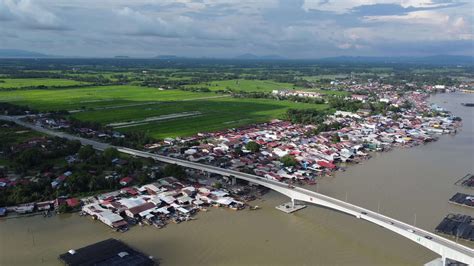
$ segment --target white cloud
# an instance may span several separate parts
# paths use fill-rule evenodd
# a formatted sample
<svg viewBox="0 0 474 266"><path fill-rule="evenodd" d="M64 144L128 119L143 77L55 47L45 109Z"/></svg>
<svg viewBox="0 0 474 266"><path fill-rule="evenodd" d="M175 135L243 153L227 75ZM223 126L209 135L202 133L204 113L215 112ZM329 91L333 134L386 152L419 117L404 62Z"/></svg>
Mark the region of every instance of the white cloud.
<svg viewBox="0 0 474 266"><path fill-rule="evenodd" d="M449 4L443 3L437 3L432 0L332 0L328 1L314 0L305 0L303 7L306 10L314 9L333 12L342 14L348 12L352 9L359 6L365 5L386 4L390 4L399 5L405 8L410 7L419 7L417 8L426 7L441 7Z"/></svg>
<svg viewBox="0 0 474 266"><path fill-rule="evenodd" d="M39 5L35 2L31 0L0 0L0 5L6 14L10 14L13 19L17 19L21 23L26 26L31 28L42 29L63 29L62 23L58 17L53 13Z"/></svg>
<svg viewBox="0 0 474 266"><path fill-rule="evenodd" d="M434 11L415 11L417 12L412 12L405 15L378 16L368 16L364 17L365 20L373 22L399 22L411 24L439 25L441 25L450 22L450 16Z"/></svg>

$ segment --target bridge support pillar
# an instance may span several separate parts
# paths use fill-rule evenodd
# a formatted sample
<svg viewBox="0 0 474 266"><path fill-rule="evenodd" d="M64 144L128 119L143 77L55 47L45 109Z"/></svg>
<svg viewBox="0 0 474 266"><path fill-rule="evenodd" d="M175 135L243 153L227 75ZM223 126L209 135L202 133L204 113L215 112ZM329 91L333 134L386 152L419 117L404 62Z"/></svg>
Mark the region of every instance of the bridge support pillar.
<svg viewBox="0 0 474 266"><path fill-rule="evenodd" d="M306 207L306 205L298 204L295 203L295 199L293 198L291 198L291 202L288 202L278 206L276 206L276 210L277 209L289 214L302 209Z"/></svg>
<svg viewBox="0 0 474 266"><path fill-rule="evenodd" d="M447 258L444 256L443 255L441 259L442 261L442 265L445 266L447 265Z"/></svg>
<svg viewBox="0 0 474 266"><path fill-rule="evenodd" d="M232 185L236 185L237 181L236 177L232 177L231 179L231 183Z"/></svg>

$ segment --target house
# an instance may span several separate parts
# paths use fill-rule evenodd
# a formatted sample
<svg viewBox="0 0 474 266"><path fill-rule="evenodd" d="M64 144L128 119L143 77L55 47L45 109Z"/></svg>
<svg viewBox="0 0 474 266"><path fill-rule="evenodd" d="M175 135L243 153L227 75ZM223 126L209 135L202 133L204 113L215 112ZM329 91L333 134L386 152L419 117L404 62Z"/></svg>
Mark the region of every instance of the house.
<svg viewBox="0 0 474 266"><path fill-rule="evenodd" d="M129 224L119 215L114 213L110 210L104 208L98 204L88 204L90 205L85 205L81 210L95 218L96 218L105 224L113 228L118 228L127 226Z"/></svg>
<svg viewBox="0 0 474 266"><path fill-rule="evenodd" d="M351 99L354 100L363 101L363 102L367 100L368 98L368 96L367 95L353 94L352 93Z"/></svg>
<svg viewBox="0 0 474 266"><path fill-rule="evenodd" d="M66 203L69 207L74 208L78 207L79 205L80 207L80 201L76 198L68 198L70 199L66 199Z"/></svg>
<svg viewBox="0 0 474 266"><path fill-rule="evenodd" d="M121 179L120 179L119 183L121 184L119 185L126 186L128 185L134 180L130 177L125 177Z"/></svg>
<svg viewBox="0 0 474 266"><path fill-rule="evenodd" d="M136 196L140 193L139 192L136 188L132 187L125 187L121 189L121 193L128 194L132 196Z"/></svg>
<svg viewBox="0 0 474 266"><path fill-rule="evenodd" d="M44 201L46 202L40 202L36 203L36 207L38 211L43 211L50 210L51 208L52 202L48 201Z"/></svg>
<svg viewBox="0 0 474 266"><path fill-rule="evenodd" d="M125 209L125 213L128 217L133 218L139 215L140 213L145 211L157 207L151 202L147 202L143 204L126 210Z"/></svg>

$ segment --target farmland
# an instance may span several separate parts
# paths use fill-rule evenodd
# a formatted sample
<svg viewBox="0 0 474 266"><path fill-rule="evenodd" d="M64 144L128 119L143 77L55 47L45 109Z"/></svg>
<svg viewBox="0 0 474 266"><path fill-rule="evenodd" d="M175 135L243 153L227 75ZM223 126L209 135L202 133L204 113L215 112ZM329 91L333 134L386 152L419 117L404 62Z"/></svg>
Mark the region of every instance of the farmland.
<svg viewBox="0 0 474 266"><path fill-rule="evenodd" d="M117 128L121 131L145 131L151 136L158 138L182 136L187 136L201 132L225 129L258 122L265 122L275 118L281 118L288 108L326 108L326 105L305 104L286 101L278 101L267 99L239 99L213 93L201 93L176 90L160 90L153 88L125 85L119 86L104 86L77 88L40 90L36 89L9 91L0 91L0 100L26 106L42 111L67 110L72 112L71 116L80 120L98 122L104 125L149 119L165 115L172 115L190 112L194 112L199 115L146 122Z"/></svg>
<svg viewBox="0 0 474 266"><path fill-rule="evenodd" d="M40 86L51 87L74 86L88 84L85 82L81 82L72 80L64 79L60 79L38 78L26 78L16 79L4 78L0 78L0 89L5 88L18 88L35 87Z"/></svg>
<svg viewBox="0 0 474 266"><path fill-rule="evenodd" d="M212 91L217 91L221 90L226 91L232 90L233 91L244 91L248 92L253 91L266 92L270 92L276 89L286 89L295 88L294 84L288 83L283 83L270 80L254 80L236 79L231 80L215 81L203 83L185 86L191 88L207 88Z"/></svg>
<svg viewBox="0 0 474 266"><path fill-rule="evenodd" d="M122 60L65 59L53 59L41 61L15 60L0 60L0 98L0 102L8 102L12 104L26 106L39 111L69 111L68 116L83 121L97 122L103 125L114 126L116 130L126 132L135 131L146 132L151 136L158 138L193 135L197 133L237 127L284 117L289 108L300 109L324 109L329 107L325 104L307 103L297 99L290 101L272 97L271 92L278 89L294 89L320 92L326 101L334 96L350 96L349 85L355 83L363 83L370 79L376 78L375 74L367 76L366 73L391 74L383 82L402 80L414 81L420 86L427 82L445 84L455 81L440 80L440 75L434 70L423 75L413 76L410 68L393 68L358 66L344 66L330 65L322 67L316 63L306 62L268 62L212 60L142 60L136 59Z"/></svg>
<svg viewBox="0 0 474 266"><path fill-rule="evenodd" d="M183 136L187 136L202 132L212 131L241 126L259 122L265 122L275 118L282 118L285 112L290 108L302 109L305 108L311 108L324 109L327 105L321 105L297 103L286 101L276 101L265 99L239 99L227 97L225 98L214 98L203 100L198 99L194 100L178 102L174 101L162 102L151 105L123 108L112 110L90 111L73 114L74 117L81 120L98 122L105 124L121 122L142 120L146 118L186 112L199 112L200 115L189 117L152 122L141 125L121 128L120 130L125 132L132 130L145 131L150 135L157 138Z"/></svg>
<svg viewBox="0 0 474 266"><path fill-rule="evenodd" d="M125 85L123 86L106 86L69 89L33 90L7 91L0 91L0 101L6 101L21 105L25 105L42 111L59 110L69 110L116 106L123 105L138 104L146 102L181 100L215 96L215 94L186 92L177 90L167 91L162 91L152 88Z"/></svg>

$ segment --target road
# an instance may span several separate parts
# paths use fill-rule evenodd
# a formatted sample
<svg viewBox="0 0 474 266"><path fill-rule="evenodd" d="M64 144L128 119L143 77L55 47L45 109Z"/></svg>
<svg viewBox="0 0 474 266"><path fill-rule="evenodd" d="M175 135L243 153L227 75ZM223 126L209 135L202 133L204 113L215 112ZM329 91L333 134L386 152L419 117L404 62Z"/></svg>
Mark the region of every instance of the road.
<svg viewBox="0 0 474 266"><path fill-rule="evenodd" d="M405 223L370 210L312 191L298 187L294 187L290 188L287 184L253 175L232 170L188 161L128 148L114 146L104 143L48 129L22 121L16 117L4 116L0 116L0 120L6 120L14 122L20 125L48 135L79 141L84 145L90 145L99 150L103 150L112 147L123 153L144 158L150 158L161 162L180 165L185 167L225 176L238 178L264 186L281 193L289 197L293 200L297 200L324 206L342 212L349 214L376 224L405 237L429 249L438 254L444 259L448 258L474 266L474 249L465 246L417 227Z"/></svg>

